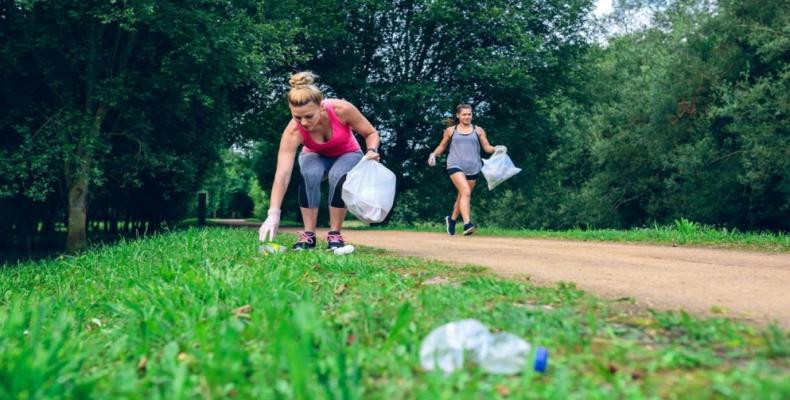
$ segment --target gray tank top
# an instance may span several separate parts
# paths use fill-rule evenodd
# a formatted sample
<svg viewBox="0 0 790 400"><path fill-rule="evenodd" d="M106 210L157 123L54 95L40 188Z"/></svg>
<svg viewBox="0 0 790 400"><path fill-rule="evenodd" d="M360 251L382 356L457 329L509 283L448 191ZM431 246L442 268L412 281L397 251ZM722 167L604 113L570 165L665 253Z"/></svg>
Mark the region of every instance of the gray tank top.
<svg viewBox="0 0 790 400"><path fill-rule="evenodd" d="M477 131L473 124L473 131L468 134L462 134L457 131L457 126L453 129L447 162L447 169L454 168L459 168L463 171L465 175L474 175L480 172L482 165L480 154L480 145Z"/></svg>

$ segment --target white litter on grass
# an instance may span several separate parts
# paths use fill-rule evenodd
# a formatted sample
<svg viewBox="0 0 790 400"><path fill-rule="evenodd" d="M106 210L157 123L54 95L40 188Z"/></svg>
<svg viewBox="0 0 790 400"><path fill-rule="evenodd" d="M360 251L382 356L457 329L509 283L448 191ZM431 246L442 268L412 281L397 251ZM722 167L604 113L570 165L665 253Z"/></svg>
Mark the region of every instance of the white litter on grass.
<svg viewBox="0 0 790 400"><path fill-rule="evenodd" d="M516 374L523 370L529 357L531 349L531 345L518 336L505 332L492 334L486 326L474 319L466 319L445 324L435 329L423 340L420 350L420 359L422 368L427 371L438 369L448 374L458 369L463 369L465 356L485 371L494 374Z"/></svg>
<svg viewBox="0 0 790 400"><path fill-rule="evenodd" d="M353 253L355 249L353 245L345 245L345 246L338 248L334 249L334 254L337 255L345 255Z"/></svg>

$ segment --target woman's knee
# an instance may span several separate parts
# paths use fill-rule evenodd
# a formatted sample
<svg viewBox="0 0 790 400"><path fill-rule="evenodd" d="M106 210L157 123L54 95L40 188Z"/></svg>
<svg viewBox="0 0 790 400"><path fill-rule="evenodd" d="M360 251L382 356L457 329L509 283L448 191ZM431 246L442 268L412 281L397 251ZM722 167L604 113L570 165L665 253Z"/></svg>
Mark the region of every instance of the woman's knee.
<svg viewBox="0 0 790 400"><path fill-rule="evenodd" d="M361 154L356 152L354 153L347 153L338 158L329 170L327 175L331 185L335 184L339 181L358 163L361 158Z"/></svg>
<svg viewBox="0 0 790 400"><path fill-rule="evenodd" d="M326 168L322 159L318 154L312 153L304 153L300 155L299 162L300 172L304 181L309 184L318 183L319 185L326 171Z"/></svg>
<svg viewBox="0 0 790 400"><path fill-rule="evenodd" d="M328 177L329 185L333 187L343 180L346 174L346 172L338 171L330 171L328 175Z"/></svg>
<svg viewBox="0 0 790 400"><path fill-rule="evenodd" d="M310 169L301 171L302 177L305 184L307 187L319 186L323 178L324 171L317 169Z"/></svg>
<svg viewBox="0 0 790 400"><path fill-rule="evenodd" d="M319 206L316 203L320 201L320 187L323 177L320 173L304 171L302 175L303 180L299 187L299 206L305 208L315 208Z"/></svg>

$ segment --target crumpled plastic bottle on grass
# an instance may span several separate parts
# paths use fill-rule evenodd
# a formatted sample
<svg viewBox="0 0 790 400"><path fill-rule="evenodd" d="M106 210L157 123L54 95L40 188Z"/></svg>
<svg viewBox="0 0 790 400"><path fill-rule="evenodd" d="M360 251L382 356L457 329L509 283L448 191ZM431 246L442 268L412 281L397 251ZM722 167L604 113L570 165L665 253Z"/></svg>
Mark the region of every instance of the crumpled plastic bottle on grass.
<svg viewBox="0 0 790 400"><path fill-rule="evenodd" d="M523 371L531 352L530 344L518 336L505 332L492 334L485 325L475 319L466 319L445 324L435 329L423 340L420 350L421 367L428 371L438 369L447 374L463 367L465 358L468 354L469 358L486 372L494 374L515 374ZM535 354L533 369L539 372L545 372L548 362L548 352L545 348L537 347Z"/></svg>
<svg viewBox="0 0 790 400"><path fill-rule="evenodd" d="M355 247L352 245L346 245L339 248L335 248L332 252L336 255L346 255L351 254L355 251Z"/></svg>
<svg viewBox="0 0 790 400"><path fill-rule="evenodd" d="M271 242L265 243L258 246L258 254L266 256L276 254L284 253L286 251L286 247L276 243Z"/></svg>

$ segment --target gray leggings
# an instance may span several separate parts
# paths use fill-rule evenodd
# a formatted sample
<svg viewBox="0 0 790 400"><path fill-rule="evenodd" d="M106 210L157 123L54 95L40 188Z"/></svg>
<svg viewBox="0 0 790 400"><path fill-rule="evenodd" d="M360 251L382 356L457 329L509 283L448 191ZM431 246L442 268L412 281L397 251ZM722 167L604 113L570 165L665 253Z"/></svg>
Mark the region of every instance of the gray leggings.
<svg viewBox="0 0 790 400"><path fill-rule="evenodd" d="M320 204L320 183L327 178L329 182L329 203L331 207L344 208L345 206L341 196L342 190L342 184L345 180L345 175L362 159L362 151L357 151L343 154L337 157L329 157L311 152L304 152L300 153L298 160L302 177L302 183L299 189L299 205L303 208L318 208Z"/></svg>

